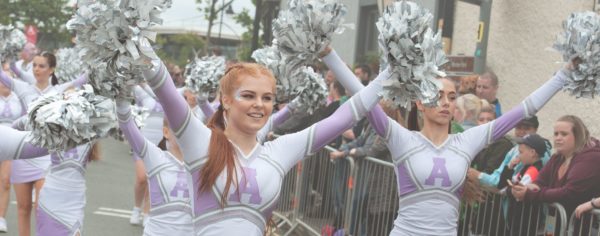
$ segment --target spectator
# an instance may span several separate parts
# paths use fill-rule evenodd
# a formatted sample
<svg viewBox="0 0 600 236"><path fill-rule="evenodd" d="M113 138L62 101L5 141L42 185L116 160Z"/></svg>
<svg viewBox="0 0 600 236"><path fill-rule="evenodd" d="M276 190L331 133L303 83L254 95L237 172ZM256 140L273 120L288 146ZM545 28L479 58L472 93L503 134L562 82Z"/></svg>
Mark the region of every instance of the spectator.
<svg viewBox="0 0 600 236"><path fill-rule="evenodd" d="M599 210L600 208L600 197L595 197L597 198L594 198L588 202L583 203L578 206L575 211L576 217L580 220L583 215L583 214L592 210L593 209Z"/></svg>
<svg viewBox="0 0 600 236"><path fill-rule="evenodd" d="M496 212L500 212L501 204L497 195L487 194L486 193L484 201L480 203L478 208L474 208L477 217L472 217L474 214L468 214L464 216L470 219L472 232L476 234L482 234L485 232L502 232L504 225L503 217L498 214L490 214L485 212ZM490 174L500 166L505 156L511 149L514 145L508 136L504 136L489 145L477 154L471 164L472 168L483 173ZM495 112L492 106L487 106L482 109L477 120L477 124L480 125L493 121L495 118ZM478 181L477 177L472 176L469 180L473 180L476 184ZM495 222L495 224L490 224L491 222Z"/></svg>
<svg viewBox="0 0 600 236"><path fill-rule="evenodd" d="M532 134L516 141L519 145L519 153L518 158L514 159L502 172L498 188L502 189L508 185L507 192L509 203L507 221L507 225L508 235L535 235L537 228L536 226L540 216L541 205L537 202L524 203L516 201L515 197L511 193L512 186L516 185L523 186L531 183L537 180L538 175L543 166L541 158L546 151L546 144L547 140L536 134ZM519 161L524 167L518 172L514 172L514 168Z"/></svg>
<svg viewBox="0 0 600 236"><path fill-rule="evenodd" d="M354 74L360 79L361 83L365 86L369 83L372 77L372 75L371 70L369 66L365 64L361 64L354 68Z"/></svg>
<svg viewBox="0 0 600 236"><path fill-rule="evenodd" d="M491 174L482 173L474 169L469 170L468 174L479 179L480 184L485 185L491 187L496 187L499 183L501 174L504 169L512 160L518 156L518 145L516 145L505 155L504 159L498 168L494 170ZM515 134L516 138L521 138L525 136L525 135L537 133L539 122L536 115L527 119L523 119L516 125L515 130ZM547 150L542 158L543 164L547 163L550 158L551 145L547 142ZM518 172L523 168L522 164L517 164L514 171Z"/></svg>
<svg viewBox="0 0 600 236"><path fill-rule="evenodd" d="M591 137L587 128L580 118L571 115L567 115L558 119L554 126L554 144L556 152L548 163L541 171L537 180L532 183L525 186L519 186L517 185L512 188L512 193L517 200L533 201L540 202L557 202L564 206L568 217L572 214L577 206L600 194L600 162L600 141L595 138ZM582 235L588 235L585 231ZM589 227L582 227L586 230ZM579 231L575 228L575 232Z"/></svg>
<svg viewBox="0 0 600 236"><path fill-rule="evenodd" d="M487 100L491 104L495 106L496 112L496 117L500 117L502 115L501 106L499 101L496 96L499 85L498 83L498 79L495 73L490 70L488 70L478 78L477 83L476 90L476 94L479 98Z"/></svg>
<svg viewBox="0 0 600 236"><path fill-rule="evenodd" d="M467 94L461 96L457 98L456 103L456 108L454 115L454 119L457 123L461 125L464 130L477 126L478 122L479 114L482 109L490 107L490 104L486 100L478 98L478 97L472 94Z"/></svg>

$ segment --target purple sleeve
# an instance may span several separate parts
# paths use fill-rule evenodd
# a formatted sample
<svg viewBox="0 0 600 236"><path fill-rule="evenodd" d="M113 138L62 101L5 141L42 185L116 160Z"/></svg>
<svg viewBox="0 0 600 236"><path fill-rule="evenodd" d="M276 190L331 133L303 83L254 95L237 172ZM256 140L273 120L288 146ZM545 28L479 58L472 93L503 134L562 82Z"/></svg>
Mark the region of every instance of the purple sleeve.
<svg viewBox="0 0 600 236"><path fill-rule="evenodd" d="M47 149L41 147L35 146L28 142L25 142L20 151L20 155L15 159L25 159L41 157L48 155L49 153Z"/></svg>
<svg viewBox="0 0 600 236"><path fill-rule="evenodd" d="M1 83L6 87L12 90L13 88L13 81L4 71L0 69L0 83Z"/></svg>
<svg viewBox="0 0 600 236"><path fill-rule="evenodd" d="M344 62L341 59L333 49L323 60L328 67L333 71L335 75L337 80L349 91L351 95L356 93L360 91L364 86L358 81L360 81ZM375 105L377 106L366 115L371 124L373 128L380 136L385 137L386 132L388 123L388 119L387 116L383 110L379 105ZM377 76L379 77L390 77L389 71L385 70Z"/></svg>
<svg viewBox="0 0 600 236"><path fill-rule="evenodd" d="M123 133L129 144L132 148L134 153L143 158L146 145L146 141L144 137L133 120L130 105L123 102L118 102L118 112L117 117L118 115L119 126Z"/></svg>
<svg viewBox="0 0 600 236"><path fill-rule="evenodd" d="M49 154L47 149L32 145L32 144L27 141L27 137L31 133L27 131L19 131L6 126L0 126L0 132L6 137L11 137L7 139L3 139L0 143L0 159L5 160L20 159L24 159L41 157Z"/></svg>
<svg viewBox="0 0 600 236"><path fill-rule="evenodd" d="M180 133L188 121L191 114L191 109L183 97L179 95L171 77L168 73L165 66L161 62L157 69L151 69L144 71L144 76L148 82L148 84L152 89L156 95L164 110L170 126L176 133Z"/></svg>
<svg viewBox="0 0 600 236"><path fill-rule="evenodd" d="M319 122L314 125L314 135L309 153L311 153L318 150L350 128L363 117L366 113L377 105L381 97L378 95L382 88L381 80L387 79L387 76L380 76L373 81L365 88L353 96L341 106L330 116ZM386 116L383 117L387 120Z"/></svg>
<svg viewBox="0 0 600 236"><path fill-rule="evenodd" d="M563 69L556 73L554 77L532 93L520 104L494 121L492 131L492 142L502 137L512 129L523 119L534 115L563 87L568 76L570 76L570 72Z"/></svg>
<svg viewBox="0 0 600 236"><path fill-rule="evenodd" d="M210 119L215 112L216 110L212 105L212 104L208 102L204 102L200 104L199 105L199 106L201 110L207 119Z"/></svg>
<svg viewBox="0 0 600 236"><path fill-rule="evenodd" d="M76 79L71 82L73 87L77 88L81 88L80 87L88 82L88 77L86 73L79 75Z"/></svg>
<svg viewBox="0 0 600 236"><path fill-rule="evenodd" d="M277 127L285 122L291 116L291 112L289 108L288 110L288 106L285 106L285 107L274 114L272 116L273 122L272 127Z"/></svg>

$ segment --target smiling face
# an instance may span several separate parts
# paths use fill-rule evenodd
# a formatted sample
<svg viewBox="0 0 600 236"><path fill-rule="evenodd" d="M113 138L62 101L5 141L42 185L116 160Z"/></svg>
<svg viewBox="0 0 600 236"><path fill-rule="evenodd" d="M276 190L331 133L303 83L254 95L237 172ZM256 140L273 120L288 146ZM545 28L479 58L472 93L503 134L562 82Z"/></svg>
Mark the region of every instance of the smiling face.
<svg viewBox="0 0 600 236"><path fill-rule="evenodd" d="M231 87L227 86L222 88L222 104L225 111L225 118L227 122L227 129L232 129L236 132L241 132L247 134L256 134L266 123L272 113L275 100L275 82L270 73L262 73L262 69L254 71L250 70L240 69L246 71L246 73L238 73Z"/></svg>
<svg viewBox="0 0 600 236"><path fill-rule="evenodd" d="M445 78L440 80L443 86L441 90L439 91L440 95L438 106L434 107L428 107L424 106L421 102L417 102L417 106L419 110L423 113L424 117L425 123L431 123L442 126L446 126L449 125L452 118L455 113L456 107L456 101L457 95L455 83L450 80Z"/></svg>

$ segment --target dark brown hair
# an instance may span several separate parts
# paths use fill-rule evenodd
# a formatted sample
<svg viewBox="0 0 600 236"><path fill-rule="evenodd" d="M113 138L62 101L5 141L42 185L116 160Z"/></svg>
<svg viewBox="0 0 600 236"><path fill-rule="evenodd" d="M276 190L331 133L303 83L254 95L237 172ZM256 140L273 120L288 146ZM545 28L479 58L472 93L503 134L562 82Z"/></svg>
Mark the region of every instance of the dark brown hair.
<svg viewBox="0 0 600 236"><path fill-rule="evenodd" d="M37 55L38 56L45 57L50 68L56 68L57 62L57 60L54 54L50 53L51 52L44 51ZM60 82L58 82L58 78L56 77L54 71L51 75L51 85L56 85Z"/></svg>

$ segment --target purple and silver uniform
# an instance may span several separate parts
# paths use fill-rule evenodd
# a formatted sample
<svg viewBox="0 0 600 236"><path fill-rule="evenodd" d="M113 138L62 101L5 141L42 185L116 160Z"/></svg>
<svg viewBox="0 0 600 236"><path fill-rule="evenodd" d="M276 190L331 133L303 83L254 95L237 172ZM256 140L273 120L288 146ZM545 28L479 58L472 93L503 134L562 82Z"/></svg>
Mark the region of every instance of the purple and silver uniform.
<svg viewBox="0 0 600 236"><path fill-rule="evenodd" d="M164 113L161 105L157 100L156 102L156 97L150 88L146 84L142 84L136 86L134 90L136 105L146 108L150 113L148 117L144 120L144 125L141 130L142 134L151 142L156 145L162 140L163 136L163 121Z"/></svg>
<svg viewBox="0 0 600 236"><path fill-rule="evenodd" d="M20 100L14 93L10 93L10 95L6 97L0 96L0 125L11 126L12 122L16 120L25 114L25 110Z"/></svg>
<svg viewBox="0 0 600 236"><path fill-rule="evenodd" d="M133 150L143 161L147 173L151 207L149 213L150 217L144 228L144 235L193 235L192 218L192 213L190 201L190 196L188 184L188 175L184 163L175 158L170 152L162 150L143 136L133 121L131 115L131 110L128 104L119 104L118 109L118 115L120 127Z"/></svg>
<svg viewBox="0 0 600 236"><path fill-rule="evenodd" d="M6 126L0 125L0 132L6 137L11 137L3 139L0 143L0 161L7 160L23 160L32 158L36 158L48 155L48 151L47 149L35 146L25 140L30 133L29 131L20 131Z"/></svg>
<svg viewBox="0 0 600 236"><path fill-rule="evenodd" d="M171 127L174 131L184 155L184 159L189 169L188 178L190 185L190 195L192 199L194 231L196 235L264 235L267 222L277 204L281 188L282 181L286 173L300 160L319 149L348 129L365 115L368 110L375 106L380 98L375 91L381 90L381 80L389 75L383 73L365 89L342 105L333 115L299 132L282 136L275 140L263 144L259 142L250 153L244 154L234 144L237 161L238 188L232 186L227 197L225 206L220 206L220 197L223 192L226 177L225 173L221 174L210 192L198 192L200 171L208 159L208 152L211 134L211 130L193 116L191 110L181 96L172 96L177 93L175 87L164 66L143 73L146 79L163 105Z"/></svg>
<svg viewBox="0 0 600 236"><path fill-rule="evenodd" d="M42 236L46 235L59 236L71 236L81 232L83 226L84 212L86 201L86 187L85 174L89 156L92 150L93 144L87 143L76 147L67 151L55 152L51 154L51 165L45 179L44 185L41 190L39 196L38 207L36 211L36 234Z"/></svg>
<svg viewBox="0 0 600 236"><path fill-rule="evenodd" d="M376 132L385 139L391 153L397 179L399 199L398 215L394 223L394 227L390 235L456 235L460 201L463 186L470 163L478 152L486 146L506 134L523 118L532 116L544 106L564 85L569 72L562 69L551 79L526 98L522 103L492 122L472 128L462 133L449 135L446 141L439 146L432 143L419 132L409 131L387 116L379 106L375 107L367 116ZM352 93L359 91L362 86L358 80L351 77L352 73L333 50L329 55L322 59L332 69L344 87Z"/></svg>
<svg viewBox="0 0 600 236"><path fill-rule="evenodd" d="M43 90L39 90L36 86L22 81L13 79L0 70L0 83L2 83L14 93L17 95L26 110L31 103L39 97L45 94L54 94L63 92L70 87L79 87L88 81L86 76L82 76L77 79L70 82L54 86L50 85ZM50 156L45 157L23 160L12 161L10 180L12 184L26 183L38 180L43 179L46 170L50 164Z"/></svg>

